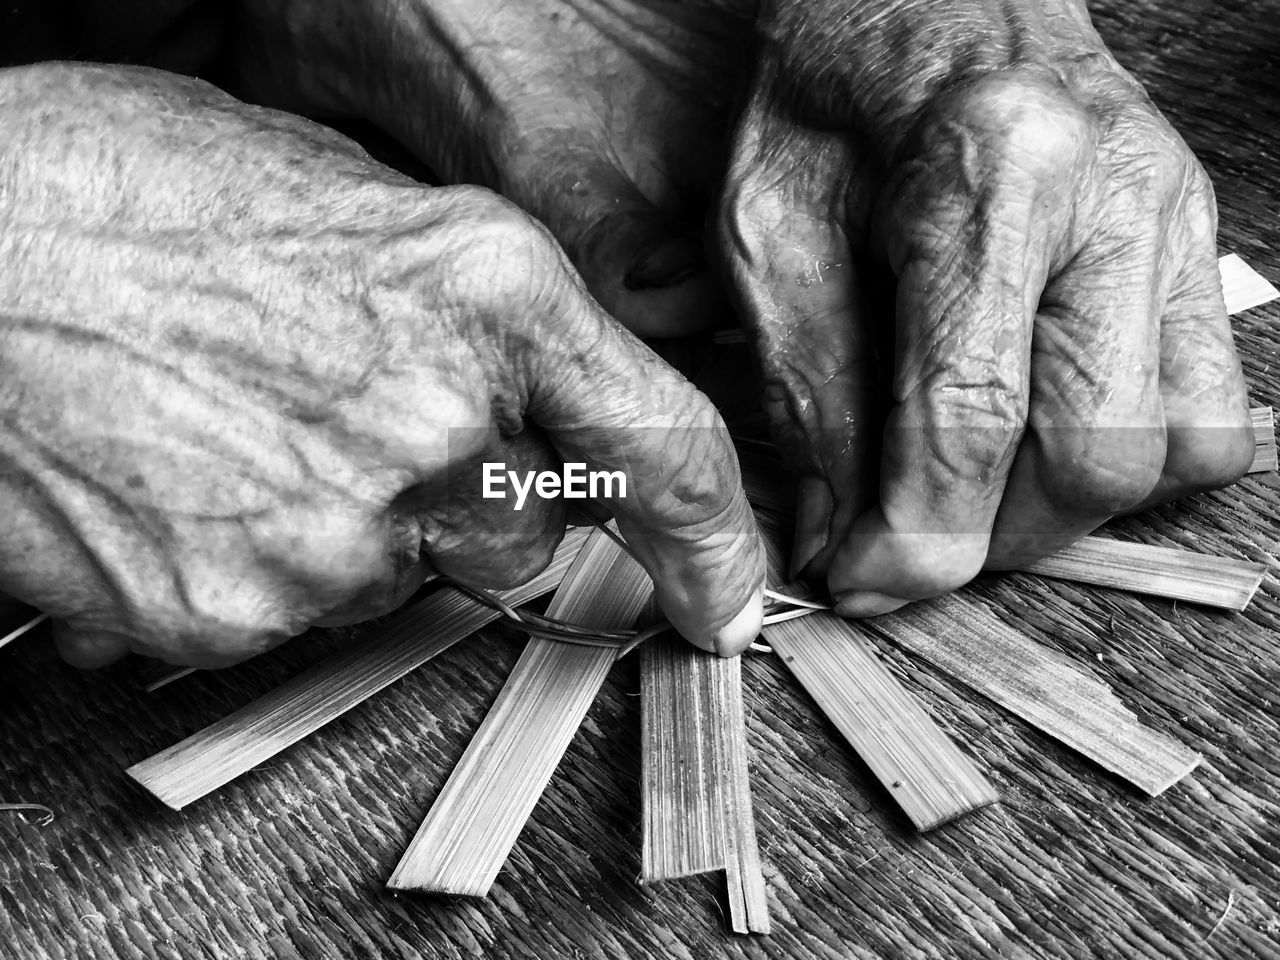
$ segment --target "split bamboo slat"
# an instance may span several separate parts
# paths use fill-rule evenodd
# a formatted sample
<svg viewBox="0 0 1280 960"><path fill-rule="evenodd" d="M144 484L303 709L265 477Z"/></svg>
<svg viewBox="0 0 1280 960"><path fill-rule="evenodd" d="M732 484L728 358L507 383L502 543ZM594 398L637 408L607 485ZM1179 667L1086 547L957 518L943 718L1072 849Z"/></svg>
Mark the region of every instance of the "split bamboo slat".
<svg viewBox="0 0 1280 960"><path fill-rule="evenodd" d="M912 822L920 831L931 829L998 801L998 792L932 718L913 694L906 690L875 653L861 625L852 624L830 613L815 613L802 618L765 625L762 636ZM779 582L785 566L782 546L784 530L775 518L764 515L759 518L767 553L771 585ZM793 596L804 595L800 584L778 585L778 591Z"/></svg>
<svg viewBox="0 0 1280 960"><path fill-rule="evenodd" d="M919 831L927 831L998 801L996 789L931 718L914 695L905 689L881 662L861 628L829 613L815 614L766 626L762 633L769 644Z"/></svg>
<svg viewBox="0 0 1280 960"><path fill-rule="evenodd" d="M1264 565L1230 558L1198 554L1176 548L1130 543L1091 535L1062 550L1020 569L1024 571L1083 584L1116 588L1143 594L1210 605L1234 611L1243 610L1255 593L1265 572ZM794 511L793 485L779 459L770 452L754 445L739 450L744 488L749 501L756 507L789 515Z"/></svg>
<svg viewBox="0 0 1280 960"><path fill-rule="evenodd" d="M678 639L662 635L641 647L642 759L642 836L641 883L669 880L725 869L722 782L714 745L724 718L716 714L712 657L695 657L680 648Z"/></svg>
<svg viewBox="0 0 1280 960"><path fill-rule="evenodd" d="M177 810L217 789L295 743L500 616L499 612L448 586L394 615L378 627L379 639L358 644L321 663L264 696L163 751L128 768L127 774L167 805ZM507 604L519 605L550 591L560 583L586 539L585 529L570 529L547 569L525 586L497 594Z"/></svg>
<svg viewBox="0 0 1280 960"><path fill-rule="evenodd" d="M0 648L19 638L49 619L48 615L41 613L19 625L4 635L0 637Z"/></svg>
<svg viewBox="0 0 1280 960"><path fill-rule="evenodd" d="M1104 684L1068 660L1001 622L995 615L959 595L952 595L909 606L863 622L873 631L928 662L1154 797L1189 773L1201 761L1201 756L1170 736L1145 726Z"/></svg>
<svg viewBox="0 0 1280 960"><path fill-rule="evenodd" d="M1274 410L1270 407L1258 407L1251 410L1255 442L1254 460L1249 468L1249 473L1269 472L1277 469L1280 464L1277 457L1274 417Z"/></svg>
<svg viewBox="0 0 1280 960"><path fill-rule="evenodd" d="M697 650L671 634L649 641L642 650L641 679L642 707L642 882L669 880L700 873L725 871L728 884L731 927L737 933L769 933L765 889L754 825L749 784L740 658L724 659Z"/></svg>
<svg viewBox="0 0 1280 960"><path fill-rule="evenodd" d="M1020 567L1023 572L1076 582L1192 602L1234 611L1243 611L1260 585L1267 568L1263 564L1169 548L1096 537L1088 537L1045 558Z"/></svg>
<svg viewBox="0 0 1280 960"><path fill-rule="evenodd" d="M388 881L388 889L480 896L486 895L616 658L618 649L531 638L502 690ZM552 599L546 615L587 627L602 629L628 628L634 623L652 593L652 582L638 563L602 530L592 533Z"/></svg>
<svg viewBox="0 0 1280 960"><path fill-rule="evenodd" d="M1250 267L1237 254L1230 254L1220 258L1219 265L1225 303L1229 314L1238 313L1280 298L1280 292L1269 282Z"/></svg>
<svg viewBox="0 0 1280 960"><path fill-rule="evenodd" d="M766 893L751 801L744 707L741 691L741 659L734 657L714 669L714 679L719 682L714 701L719 709L712 714L721 718L721 736L716 740L722 756L718 761L725 806L725 857L731 928L737 933L769 934L770 930Z"/></svg>

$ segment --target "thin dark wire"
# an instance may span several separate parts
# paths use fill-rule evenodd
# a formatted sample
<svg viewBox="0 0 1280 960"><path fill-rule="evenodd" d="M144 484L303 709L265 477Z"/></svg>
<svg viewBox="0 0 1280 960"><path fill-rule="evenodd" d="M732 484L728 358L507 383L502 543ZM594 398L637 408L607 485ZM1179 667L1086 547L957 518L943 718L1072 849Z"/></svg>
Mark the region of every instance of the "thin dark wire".
<svg viewBox="0 0 1280 960"><path fill-rule="evenodd" d="M539 638L594 647L617 647L619 660L649 639L671 629L670 623L664 620L639 630L607 630L584 627L525 609L512 607L490 592L442 575L439 580L458 589L479 602L489 606L526 633ZM763 622L767 625L809 615L815 612L830 610L830 605L785 595L771 590L764 590L765 597L773 601L765 608ZM635 560L635 553L621 536L598 518L594 518L597 528ZM767 646L757 643L748 648L762 652L770 650Z"/></svg>

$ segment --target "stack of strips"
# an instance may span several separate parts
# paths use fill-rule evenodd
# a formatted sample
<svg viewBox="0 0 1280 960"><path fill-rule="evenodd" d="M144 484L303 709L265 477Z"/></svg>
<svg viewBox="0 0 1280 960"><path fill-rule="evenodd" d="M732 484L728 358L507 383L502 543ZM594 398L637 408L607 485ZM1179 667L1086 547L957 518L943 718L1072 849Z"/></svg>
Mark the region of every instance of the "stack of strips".
<svg viewBox="0 0 1280 960"><path fill-rule="evenodd" d="M1259 407L1251 411L1255 442L1254 458L1248 473L1256 473L1274 471L1278 466L1274 419L1274 410L1270 407Z"/></svg>
<svg viewBox="0 0 1280 960"><path fill-rule="evenodd" d="M731 927L736 933L769 933L769 923L764 882L754 824L749 784L745 719L741 689L741 659L724 659L697 650L677 638L666 636L647 643L642 653L642 740L643 750L642 815L643 819L642 882L653 882L724 870L726 875Z"/></svg>

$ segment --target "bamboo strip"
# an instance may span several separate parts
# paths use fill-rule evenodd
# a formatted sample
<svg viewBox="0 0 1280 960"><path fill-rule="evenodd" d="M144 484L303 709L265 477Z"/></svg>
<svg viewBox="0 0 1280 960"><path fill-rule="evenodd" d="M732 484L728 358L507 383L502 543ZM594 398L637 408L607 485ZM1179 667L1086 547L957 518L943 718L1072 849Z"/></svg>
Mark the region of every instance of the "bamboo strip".
<svg viewBox="0 0 1280 960"><path fill-rule="evenodd" d="M647 643L642 655L642 794L643 834L641 882L651 882L722 870L726 872L732 929L739 933L769 933L767 904L751 805L739 658L724 659L701 652L669 634Z"/></svg>
<svg viewBox="0 0 1280 960"><path fill-rule="evenodd" d="M617 650L531 638L508 680L388 881L388 889L485 896L616 658ZM590 536L549 606L547 614L584 626L609 629L628 627L636 620L653 590L645 571L614 540L597 530Z"/></svg>
<svg viewBox="0 0 1280 960"><path fill-rule="evenodd" d="M1216 557L1165 547L1087 536L1078 542L1042 559L1023 566L1021 571L1043 576L1197 603L1234 611L1243 611L1260 585L1266 570L1265 565L1224 557Z"/></svg>
<svg viewBox="0 0 1280 960"><path fill-rule="evenodd" d="M817 614L770 625L762 631L769 644L917 828L926 831L998 801L998 794L991 784L881 662L860 628L830 613Z"/></svg>
<svg viewBox="0 0 1280 960"><path fill-rule="evenodd" d="M326 724L500 616L499 612L474 600L454 588L444 588L393 616L379 627L380 638L339 653L264 696L163 751L128 768L127 774L167 805L177 810L217 789ZM571 528L547 569L524 586L499 594L506 603L520 605L558 586L585 540L585 530Z"/></svg>
<svg viewBox="0 0 1280 960"><path fill-rule="evenodd" d="M1107 686L1057 654L1017 632L970 600L953 595L906 607L894 613L864 621L870 629L934 665L1154 797L1190 772L1203 758L1168 735L1144 726L1115 696Z"/></svg>
<svg viewBox="0 0 1280 960"><path fill-rule="evenodd" d="M656 882L726 869L720 776L713 745L724 718L715 713L711 657L698 657L693 649L682 650L677 639L665 636L650 641L641 649L642 755L642 846L641 883Z"/></svg>
<svg viewBox="0 0 1280 960"><path fill-rule="evenodd" d="M49 619L49 615L42 613L20 625L2 637L0 637L0 648L19 638L39 625Z"/></svg>
<svg viewBox="0 0 1280 960"><path fill-rule="evenodd" d="M1255 438L1255 450L1254 459L1249 469L1248 473L1267 472L1276 470L1280 464L1278 463L1273 409L1269 407L1258 407L1251 410L1252 422Z"/></svg>
<svg viewBox="0 0 1280 960"><path fill-rule="evenodd" d="M1250 267L1237 254L1229 254L1219 259L1219 266L1225 303L1229 314L1235 314L1280 298L1280 292L1268 281Z"/></svg>
<svg viewBox="0 0 1280 960"><path fill-rule="evenodd" d="M154 693L174 682L198 672L200 668L192 667L175 667L166 670L144 684L143 689L145 693Z"/></svg>
<svg viewBox="0 0 1280 960"><path fill-rule="evenodd" d="M739 934L768 934L770 930L766 892L756 833L750 792L744 707L741 690L741 659L736 657L728 660L721 659L711 670L717 686L712 701L716 706L712 716L720 717L720 735L717 739L719 780L723 797L726 876L732 929Z"/></svg>
<svg viewBox="0 0 1280 960"><path fill-rule="evenodd" d="M1127 590L1132 592L1209 605L1236 611L1242 610L1254 595L1266 570L1262 565L1229 558L1198 554L1176 548L1130 543L1090 535L1066 548L1021 568L1026 572L1079 583ZM757 507L789 515L794 511L793 483L778 459L755 449L739 451L744 488L749 501Z"/></svg>
<svg viewBox="0 0 1280 960"><path fill-rule="evenodd" d="M918 829L928 830L998 801L997 791L930 716L916 697L904 688L876 656L862 629L830 613L820 612L802 618L778 622L762 628L764 638ZM771 583L779 581L786 566L782 547L785 531L776 518L762 514L760 523L766 548ZM776 588L796 597L807 590L798 583Z"/></svg>

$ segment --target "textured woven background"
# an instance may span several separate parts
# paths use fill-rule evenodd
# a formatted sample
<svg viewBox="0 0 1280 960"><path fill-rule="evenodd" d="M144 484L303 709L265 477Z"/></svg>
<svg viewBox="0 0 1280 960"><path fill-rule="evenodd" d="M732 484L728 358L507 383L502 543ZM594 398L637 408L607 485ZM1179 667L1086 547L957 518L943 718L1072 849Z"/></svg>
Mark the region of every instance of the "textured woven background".
<svg viewBox="0 0 1280 960"><path fill-rule="evenodd" d="M916 835L787 674L766 656L749 659L745 670L757 815L776 934L766 939L734 940L723 933L719 888L706 877L649 889L638 887L638 685L634 658L616 669L487 901L386 896L382 884L518 653L511 636L493 636L454 650L233 786L180 814L162 809L123 778L121 769L253 698L316 657L326 640L298 644L235 670L187 679L153 696L142 693L138 663L84 675L57 664L42 632L0 652L0 801L42 801L59 812L48 827L0 813L0 956L27 958L258 958L751 956L804 957L1143 957L1280 955L1280 638L1280 590L1270 577L1249 612L1235 617L1015 576L972 587L1025 629L1093 670L1144 717L1205 753L1205 765L1159 800L1149 800L929 669L886 648L887 661L988 773L1004 796L1000 806L924 837ZM1280 9L1275 2L1108 2L1094 9L1103 32L1204 160L1219 187L1223 246L1280 280L1280 144ZM1127 524L1141 538L1276 564L1278 478L1273 474ZM1276 404L1280 304L1237 318L1255 401Z"/></svg>

